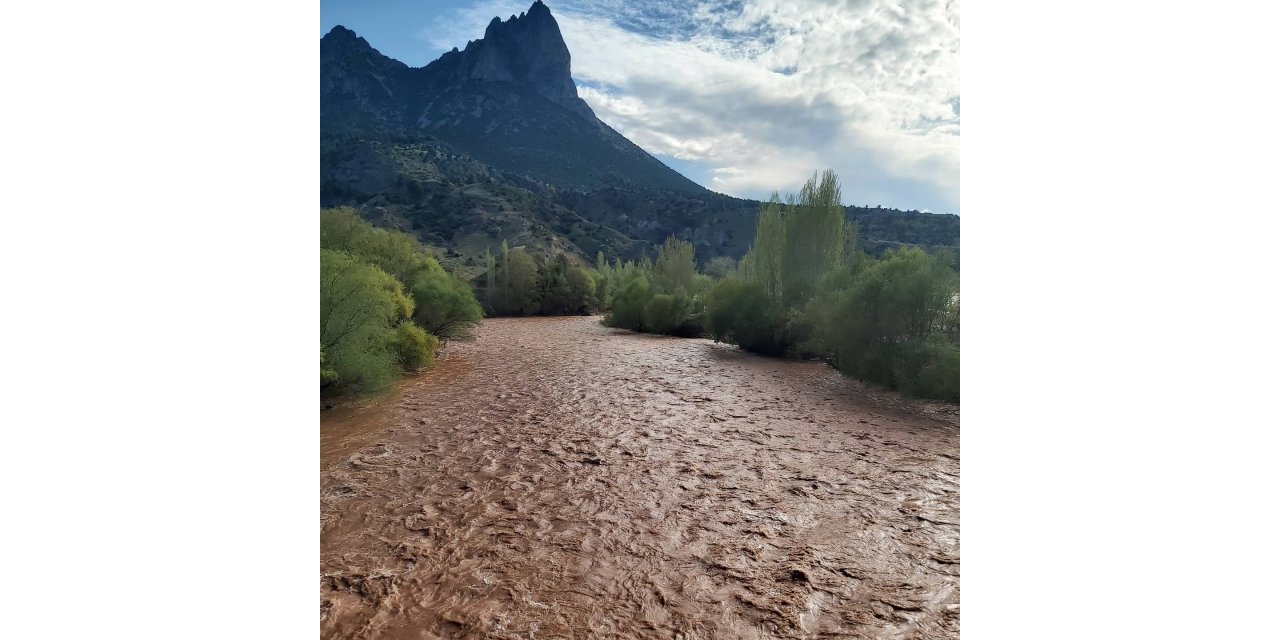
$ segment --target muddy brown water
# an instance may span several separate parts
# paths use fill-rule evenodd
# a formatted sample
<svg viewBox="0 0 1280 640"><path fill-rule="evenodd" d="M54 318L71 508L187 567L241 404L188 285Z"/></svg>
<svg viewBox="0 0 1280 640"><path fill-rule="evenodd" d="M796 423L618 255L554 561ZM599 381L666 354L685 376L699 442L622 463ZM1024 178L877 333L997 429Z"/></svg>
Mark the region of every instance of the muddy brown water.
<svg viewBox="0 0 1280 640"><path fill-rule="evenodd" d="M473 343L453 344L446 358L380 400L321 412L321 636L325 638L951 638L959 636L959 415L954 406L912 402L843 378L823 364L758 357L715 342L634 334L602 327L596 318L487 319Z"/></svg>

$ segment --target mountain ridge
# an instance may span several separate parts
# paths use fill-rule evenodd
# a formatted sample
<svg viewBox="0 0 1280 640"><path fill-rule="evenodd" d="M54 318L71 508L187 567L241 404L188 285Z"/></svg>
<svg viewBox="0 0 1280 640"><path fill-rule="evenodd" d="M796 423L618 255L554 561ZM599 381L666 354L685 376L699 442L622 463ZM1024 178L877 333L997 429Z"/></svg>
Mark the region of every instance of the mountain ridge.
<svg viewBox="0 0 1280 640"><path fill-rule="evenodd" d="M421 68L385 56L352 30L336 25L321 40L321 206L355 205L367 218L417 234L425 242L446 248L461 264L472 264L485 249L493 250L504 241L543 253L566 252L585 260L602 251L610 258L647 255L670 234L692 242L701 261L720 254L739 258L751 244L759 202L709 191L662 163L600 120L578 95L571 73L571 56L549 8L539 0L520 16L490 21L482 38L454 48ZM846 207L846 216L863 224L863 248L875 253L899 243L959 251L959 216Z"/></svg>
<svg viewBox="0 0 1280 640"><path fill-rule="evenodd" d="M410 67L380 53L352 30L337 25L321 39L321 132L400 133L427 134L502 170L567 187L585 189L629 184L639 187L700 192L706 189L665 165L597 118L578 94L571 75L571 58L556 22L546 5L536 1L529 11L504 21L494 17L482 38L470 41L461 51L456 47L423 67Z"/></svg>

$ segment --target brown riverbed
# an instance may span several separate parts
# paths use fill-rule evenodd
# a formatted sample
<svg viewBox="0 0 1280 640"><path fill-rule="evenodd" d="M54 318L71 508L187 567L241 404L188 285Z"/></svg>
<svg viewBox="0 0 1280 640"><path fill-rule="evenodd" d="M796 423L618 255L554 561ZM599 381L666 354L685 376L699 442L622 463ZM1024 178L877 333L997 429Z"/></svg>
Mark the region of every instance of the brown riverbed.
<svg viewBox="0 0 1280 640"><path fill-rule="evenodd" d="M321 412L321 634L323 638L953 638L959 636L959 415L954 406L909 401L841 377L823 364L758 357L715 342L623 333L582 318L487 319L473 343L451 344L446 358L380 400Z"/></svg>

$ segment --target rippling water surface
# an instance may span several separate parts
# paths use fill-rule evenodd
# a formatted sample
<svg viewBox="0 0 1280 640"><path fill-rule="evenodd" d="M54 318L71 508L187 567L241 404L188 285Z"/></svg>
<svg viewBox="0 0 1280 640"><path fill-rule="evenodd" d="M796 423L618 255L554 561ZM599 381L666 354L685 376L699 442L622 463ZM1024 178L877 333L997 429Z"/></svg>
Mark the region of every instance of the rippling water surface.
<svg viewBox="0 0 1280 640"><path fill-rule="evenodd" d="M324 638L767 638L787 637L952 638L959 634L959 416L953 407L909 402L840 377L825 365L758 357L709 341L641 335L604 328L596 318L487 319L474 343L451 345L449 356L381 401L321 412L321 633Z"/></svg>

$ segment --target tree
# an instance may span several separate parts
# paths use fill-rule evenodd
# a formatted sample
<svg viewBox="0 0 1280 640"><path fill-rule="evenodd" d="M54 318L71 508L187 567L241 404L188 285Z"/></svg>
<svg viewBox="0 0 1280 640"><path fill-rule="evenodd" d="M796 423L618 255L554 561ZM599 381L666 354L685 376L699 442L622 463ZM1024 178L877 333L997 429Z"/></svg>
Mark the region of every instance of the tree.
<svg viewBox="0 0 1280 640"><path fill-rule="evenodd" d="M478 325L483 317L483 312L475 297L470 285L442 271L423 271L414 282L412 292L417 307L413 315L414 321L439 338L466 340L472 339L472 328Z"/></svg>
<svg viewBox="0 0 1280 640"><path fill-rule="evenodd" d="M486 270L485 305L487 309L493 310L493 293L496 277L496 265L495 258L486 246L484 257Z"/></svg>
<svg viewBox="0 0 1280 640"><path fill-rule="evenodd" d="M785 303L790 307L801 305L814 295L823 277L840 266L846 239L839 181L834 171L827 169L819 179L816 173L803 185L799 198L789 203L784 219L785 227L784 247L782 253L782 291Z"/></svg>
<svg viewBox="0 0 1280 640"><path fill-rule="evenodd" d="M938 259L917 248L890 250L881 260L873 261L855 275L848 286L833 294L819 328L833 352L835 364L841 371L856 377L923 394L949 399L952 391L958 394L958 297L958 275Z"/></svg>
<svg viewBox="0 0 1280 640"><path fill-rule="evenodd" d="M397 360L404 369L412 371L431 365L434 361L435 354L438 343L438 339L411 322L404 321L396 329L392 344Z"/></svg>
<svg viewBox="0 0 1280 640"><path fill-rule="evenodd" d="M724 278L737 273L737 262L732 258L725 256L716 256L707 262L703 270L706 275L716 280Z"/></svg>
<svg viewBox="0 0 1280 640"><path fill-rule="evenodd" d="M602 251L598 251L596 257L596 300L598 306L607 306L610 292L609 287L610 279L609 277L610 267L606 261Z"/></svg>
<svg viewBox="0 0 1280 640"><path fill-rule="evenodd" d="M593 313L598 309L599 305L597 294L598 289L596 280L591 271L582 267L572 266L567 273L567 277L572 304L570 310L574 313L588 314Z"/></svg>
<svg viewBox="0 0 1280 640"><path fill-rule="evenodd" d="M657 259L654 263L652 273L652 282L660 291L671 294L681 291L687 292L691 287L693 277L696 272L696 264L694 258L694 250L691 243L679 240L674 237L669 237L659 249Z"/></svg>
<svg viewBox="0 0 1280 640"><path fill-rule="evenodd" d="M744 349L770 355L783 355L788 345L784 331L785 316L779 303L771 298L765 287L758 282L736 277L729 277L717 281L706 296L704 320L707 328L716 340L737 344Z"/></svg>
<svg viewBox="0 0 1280 640"><path fill-rule="evenodd" d="M320 313L320 345L322 356L322 382L325 378L356 391L375 391L388 387L396 376L396 359L389 346L394 336L393 328L413 312L413 301L403 294L400 282L377 267L359 261L347 254L329 250L321 250Z"/></svg>
<svg viewBox="0 0 1280 640"><path fill-rule="evenodd" d="M567 275L569 268L567 256L560 252L554 259L550 260L539 269L538 286L538 294L541 313L545 315L563 315L569 313L574 305L571 299L571 291Z"/></svg>
<svg viewBox="0 0 1280 640"><path fill-rule="evenodd" d="M415 238L402 232L376 228L365 221L349 206L321 211L321 248L345 252L365 262L371 263L394 277L407 287L412 284L418 273L425 270L441 270L440 265Z"/></svg>
<svg viewBox="0 0 1280 640"><path fill-rule="evenodd" d="M503 298L497 306L498 312L509 315L528 315L536 313L540 307L539 290L539 274L537 264L527 252L518 249L513 251L507 250L504 243L504 261L500 268L500 282L499 290L503 291Z"/></svg>
<svg viewBox="0 0 1280 640"><path fill-rule="evenodd" d="M651 296L651 289L648 277L643 269L637 267L634 263L628 262L623 267L619 276L617 286L614 292L611 310L606 319L606 325L640 331L645 331L645 308Z"/></svg>
<svg viewBox="0 0 1280 640"><path fill-rule="evenodd" d="M502 266L502 304L504 308L510 308L511 293L510 286L511 279L510 264L510 252L506 239L501 243Z"/></svg>
<svg viewBox="0 0 1280 640"><path fill-rule="evenodd" d="M778 196L775 192L769 201L763 205L757 219L755 243L742 260L741 273L745 278L758 284L773 301L781 299L782 283L783 255L786 242L786 229L780 212Z"/></svg>

